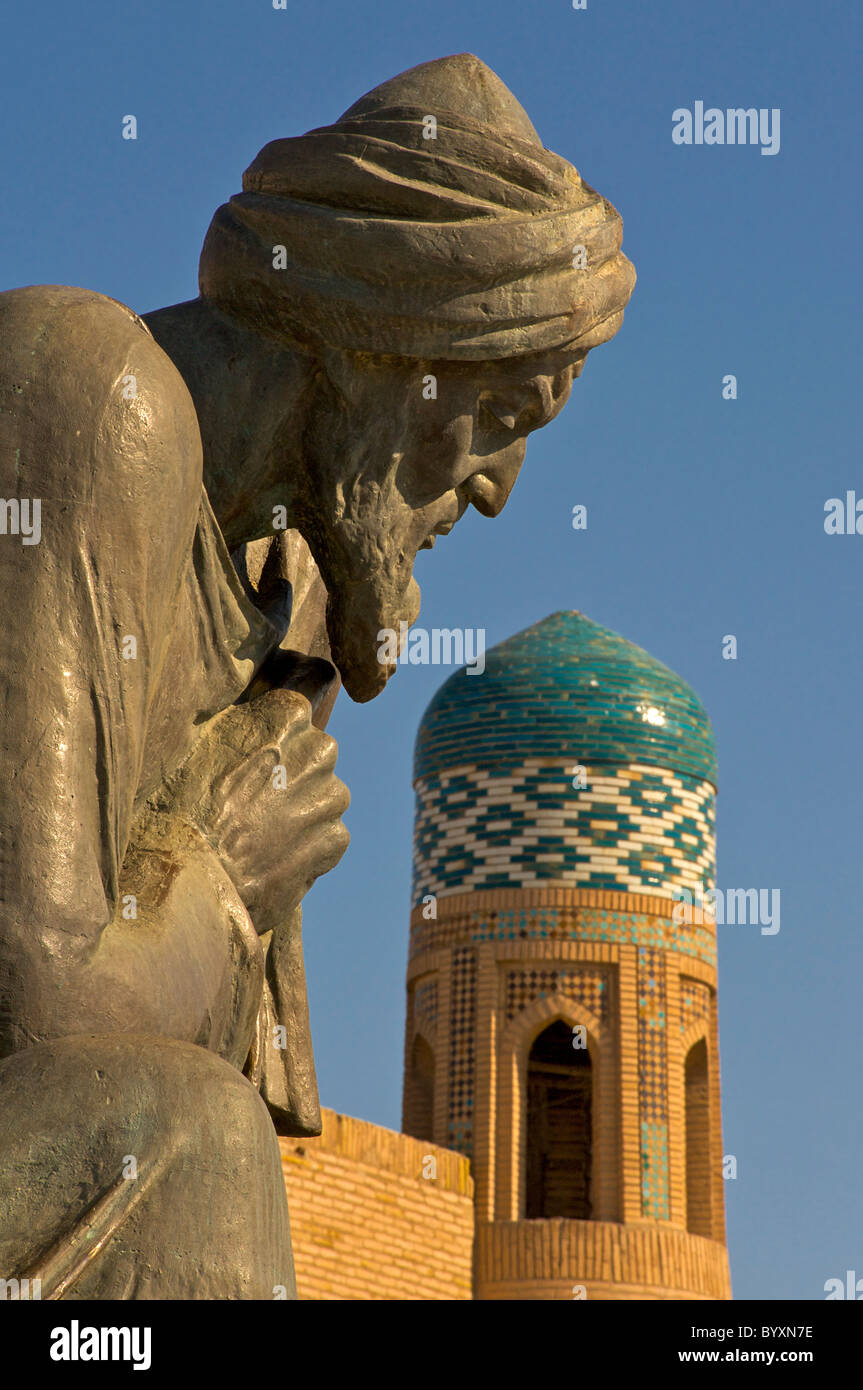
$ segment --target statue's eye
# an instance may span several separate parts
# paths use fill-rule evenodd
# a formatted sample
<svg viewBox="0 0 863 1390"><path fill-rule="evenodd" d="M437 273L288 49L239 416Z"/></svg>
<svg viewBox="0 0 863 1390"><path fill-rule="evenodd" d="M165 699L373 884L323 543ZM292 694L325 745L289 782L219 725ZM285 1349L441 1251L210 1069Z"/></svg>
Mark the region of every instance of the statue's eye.
<svg viewBox="0 0 863 1390"><path fill-rule="evenodd" d="M479 429L485 433L499 432L507 429L507 425L494 410L489 402L485 400L480 400L477 421Z"/></svg>
<svg viewBox="0 0 863 1390"><path fill-rule="evenodd" d="M515 433L527 412L526 408L510 401L491 397L481 397L479 404L477 424L481 431L489 433L499 432Z"/></svg>
<svg viewBox="0 0 863 1390"><path fill-rule="evenodd" d="M478 428L485 433L506 433L517 436L524 436L539 428L555 415L560 405L555 403L546 380L533 380L517 388L511 388L504 392L487 392L480 397L477 421Z"/></svg>

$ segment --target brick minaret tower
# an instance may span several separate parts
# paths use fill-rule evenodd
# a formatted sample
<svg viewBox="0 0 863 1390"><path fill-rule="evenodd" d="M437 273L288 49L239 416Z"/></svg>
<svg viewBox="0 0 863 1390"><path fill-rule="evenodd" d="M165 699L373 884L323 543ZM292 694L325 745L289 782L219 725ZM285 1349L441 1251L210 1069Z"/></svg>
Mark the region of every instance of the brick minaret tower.
<svg viewBox="0 0 863 1390"><path fill-rule="evenodd" d="M455 673L438 691L421 722L415 754L416 846L408 989L403 1129L410 1134L469 1154L476 1186L476 1287L478 1299L724 1299L730 1296L724 1217L716 995L716 933L709 920L683 922L672 892L714 887L715 749L706 712L685 682L641 649L578 613L556 613L490 650L483 674Z"/></svg>

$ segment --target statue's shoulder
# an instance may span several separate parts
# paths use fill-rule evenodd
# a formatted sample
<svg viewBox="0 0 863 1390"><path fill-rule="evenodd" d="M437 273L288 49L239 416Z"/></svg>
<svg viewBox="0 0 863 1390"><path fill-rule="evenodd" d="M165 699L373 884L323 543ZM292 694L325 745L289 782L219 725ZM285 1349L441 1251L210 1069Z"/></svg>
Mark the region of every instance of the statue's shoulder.
<svg viewBox="0 0 863 1390"><path fill-rule="evenodd" d="M80 461L97 456L103 469L131 467L147 457L157 469L171 455L171 466L201 476L200 437L194 406L182 376L135 311L111 297L89 290L60 285L33 285L0 293L0 421L23 437L15 443L45 446L50 431L51 443L69 461L69 440L74 438ZM57 423L62 422L63 445Z"/></svg>

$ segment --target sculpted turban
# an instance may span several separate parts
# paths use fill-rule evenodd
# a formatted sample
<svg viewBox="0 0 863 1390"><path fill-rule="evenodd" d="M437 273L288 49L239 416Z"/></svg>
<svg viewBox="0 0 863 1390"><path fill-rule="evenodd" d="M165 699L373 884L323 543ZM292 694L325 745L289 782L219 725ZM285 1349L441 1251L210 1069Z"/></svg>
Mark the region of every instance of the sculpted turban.
<svg viewBox="0 0 863 1390"><path fill-rule="evenodd" d="M243 176L243 192L218 209L206 237L200 264L200 290L215 305L267 332L312 346L322 343L349 351L470 361L514 357L564 346L592 348L616 333L635 280L633 266L619 250L623 223L616 210L582 180L572 165L544 148L524 110L497 76L473 55L458 55L423 64L378 87L354 104L335 124L266 145Z"/></svg>

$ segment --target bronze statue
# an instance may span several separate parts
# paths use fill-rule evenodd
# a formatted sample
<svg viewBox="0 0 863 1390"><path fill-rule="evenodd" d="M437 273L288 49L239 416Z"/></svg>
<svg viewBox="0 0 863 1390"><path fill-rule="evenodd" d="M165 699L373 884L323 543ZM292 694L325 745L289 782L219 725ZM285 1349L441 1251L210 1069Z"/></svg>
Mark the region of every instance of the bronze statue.
<svg viewBox="0 0 863 1390"><path fill-rule="evenodd" d="M378 633L419 615L414 555L451 529L469 505L492 517L504 506L524 457L526 437L560 411L590 349L616 333L634 282L617 212L542 144L520 105L480 60L463 54L422 65L373 90L332 126L265 146L243 177L243 192L217 211L203 246L199 298L140 317L118 302L85 290L43 285L0 294L0 512L40 518L40 536L0 534L0 571L7 604L0 649L0 1276L42 1280L42 1298L267 1298L295 1296L286 1205L276 1135L320 1132L300 941L300 899L344 854L347 793L334 774L335 745L323 731L340 680L355 701L373 699L395 669L378 661Z"/></svg>

